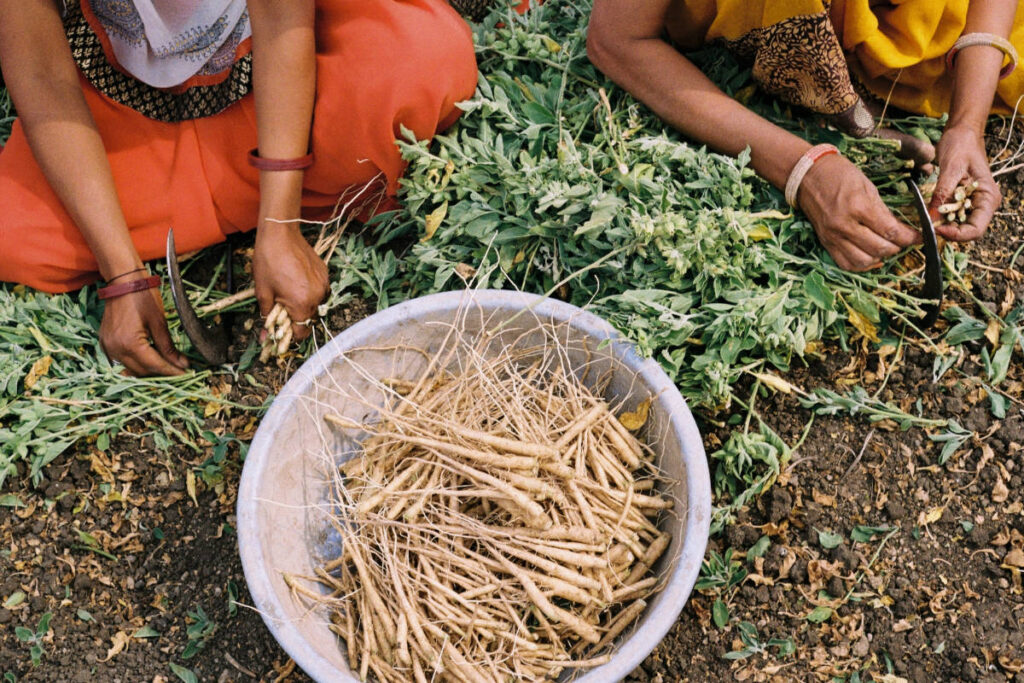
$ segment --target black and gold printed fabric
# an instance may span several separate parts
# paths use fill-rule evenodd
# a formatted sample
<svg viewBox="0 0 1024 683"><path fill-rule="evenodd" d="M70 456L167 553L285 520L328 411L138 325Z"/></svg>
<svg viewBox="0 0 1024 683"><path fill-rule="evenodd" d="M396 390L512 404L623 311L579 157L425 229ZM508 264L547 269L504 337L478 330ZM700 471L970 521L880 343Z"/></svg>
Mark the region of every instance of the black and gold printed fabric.
<svg viewBox="0 0 1024 683"><path fill-rule="evenodd" d="M235 61L225 79L215 84L193 86L179 92L152 87L121 71L108 60L101 41L85 17L78 2L71 0L64 5L64 26L74 59L85 78L99 91L112 100L126 106L151 119L166 122L177 122L206 117L217 114L249 93L252 86L251 54L246 54Z"/></svg>
<svg viewBox="0 0 1024 683"><path fill-rule="evenodd" d="M681 50L694 49L706 43L719 42L752 64L752 76L761 88L789 103L829 116L836 125L854 136L872 132L873 120L858 92L864 92L905 111L936 117L948 111L953 82L945 67L944 56L966 27L968 0L674 0L665 25L671 39ZM993 113L1010 113L1024 92L1024 68L999 82ZM1024 12L1019 10L1009 39L1020 50L1024 45Z"/></svg>

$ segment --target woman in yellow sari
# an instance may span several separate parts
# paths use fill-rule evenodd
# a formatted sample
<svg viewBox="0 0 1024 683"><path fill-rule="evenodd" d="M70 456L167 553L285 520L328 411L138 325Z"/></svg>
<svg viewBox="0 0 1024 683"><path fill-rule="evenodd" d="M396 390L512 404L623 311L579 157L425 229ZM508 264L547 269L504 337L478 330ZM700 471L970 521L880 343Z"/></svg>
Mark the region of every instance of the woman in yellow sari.
<svg viewBox="0 0 1024 683"><path fill-rule="evenodd" d="M763 119L720 91L681 52L717 39L753 62L753 76L762 88L791 103L830 117L833 123L852 135L864 136L875 130L875 121L854 84L892 106L933 117L948 111L949 121L937 146L923 151L939 164L940 174L932 200L933 207L948 201L957 186L971 178L980 185L972 197L974 209L967 224L939 224L936 231L949 240L966 241L982 236L1001 200L984 148L983 131L989 112L1010 113L1024 92L1024 70L1013 71L1017 56L1013 45L1024 45L1024 16L1015 17L1017 3L1006 0L764 0L595 0L588 34L588 52L595 65L681 132L722 152L735 155L750 146L752 167L808 215L820 240L841 268L864 271L921 239L918 232L897 220L880 200L877 190L854 165L825 145L814 146Z"/></svg>

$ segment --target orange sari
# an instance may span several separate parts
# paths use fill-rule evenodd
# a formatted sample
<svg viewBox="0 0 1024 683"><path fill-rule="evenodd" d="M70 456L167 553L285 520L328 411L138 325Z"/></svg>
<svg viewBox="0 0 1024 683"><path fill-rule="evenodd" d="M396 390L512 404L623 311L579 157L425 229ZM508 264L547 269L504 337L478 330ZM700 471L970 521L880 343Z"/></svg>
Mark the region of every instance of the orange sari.
<svg viewBox="0 0 1024 683"><path fill-rule="evenodd" d="M330 211L344 190L380 177L392 198L405 166L395 141L403 126L423 140L452 124L461 112L454 104L473 95L478 76L469 26L442 0L317 0L317 92L312 133L315 164L305 173L303 207L312 212ZM168 228L173 225L178 249L187 252L223 241L228 233L254 228L258 207L258 172L247 163L247 151L256 146L255 110L251 94L213 116L174 123L155 121L107 98L81 78L83 91L106 148L120 200L134 243L144 261L162 257ZM94 257L36 163L18 122L0 156L0 281L17 282L48 292L68 292L99 279Z"/></svg>

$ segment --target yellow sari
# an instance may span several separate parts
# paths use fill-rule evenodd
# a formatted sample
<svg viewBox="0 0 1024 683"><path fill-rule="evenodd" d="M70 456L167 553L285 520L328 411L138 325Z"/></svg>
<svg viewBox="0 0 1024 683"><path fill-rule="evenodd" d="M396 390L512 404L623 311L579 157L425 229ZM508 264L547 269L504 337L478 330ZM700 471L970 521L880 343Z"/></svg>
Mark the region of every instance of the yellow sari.
<svg viewBox="0 0 1024 683"><path fill-rule="evenodd" d="M866 112L856 112L858 98L853 79L881 100L907 111L936 117L948 111L953 83L944 63L945 55L964 30L969 0L679 0L675 1L667 23L669 35L682 50L717 40L754 62L753 76L762 87L792 103L835 117L863 117ZM1024 93L1024 65L999 82L992 113L1010 113ZM1024 11L1018 10L1009 40L1024 53Z"/></svg>

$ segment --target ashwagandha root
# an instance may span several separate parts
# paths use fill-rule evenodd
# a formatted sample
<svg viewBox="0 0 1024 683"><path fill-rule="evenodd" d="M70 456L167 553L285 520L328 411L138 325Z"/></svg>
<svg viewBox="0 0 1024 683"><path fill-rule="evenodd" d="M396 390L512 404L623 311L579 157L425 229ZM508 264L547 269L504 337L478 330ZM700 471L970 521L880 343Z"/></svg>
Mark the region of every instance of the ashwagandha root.
<svg viewBox="0 0 1024 683"><path fill-rule="evenodd" d="M979 185L978 181L972 181L959 185L954 191L952 201L943 204L938 207L938 211L942 218L946 222L960 224L967 222L968 216L973 207L972 198L973 193L978 189Z"/></svg>
<svg viewBox="0 0 1024 683"><path fill-rule="evenodd" d="M660 583L651 568L666 552L671 537L658 528L674 501L657 493L662 481L649 448L619 421L609 404L588 390L566 366L566 356L556 344L545 350L508 348L486 355L485 342L452 333L421 376L410 379L381 378L378 386L387 399L370 423L330 414L325 419L331 428L365 436L362 452L339 469L336 485L337 527L345 550L318 570L315 579L331 592L326 596L287 577L297 599L321 603L330 615L331 629L345 640L351 669L379 681L483 681L554 680L563 671L583 671L609 662L611 643L637 620ZM278 344L284 341L286 313L274 309L266 322Z"/></svg>

